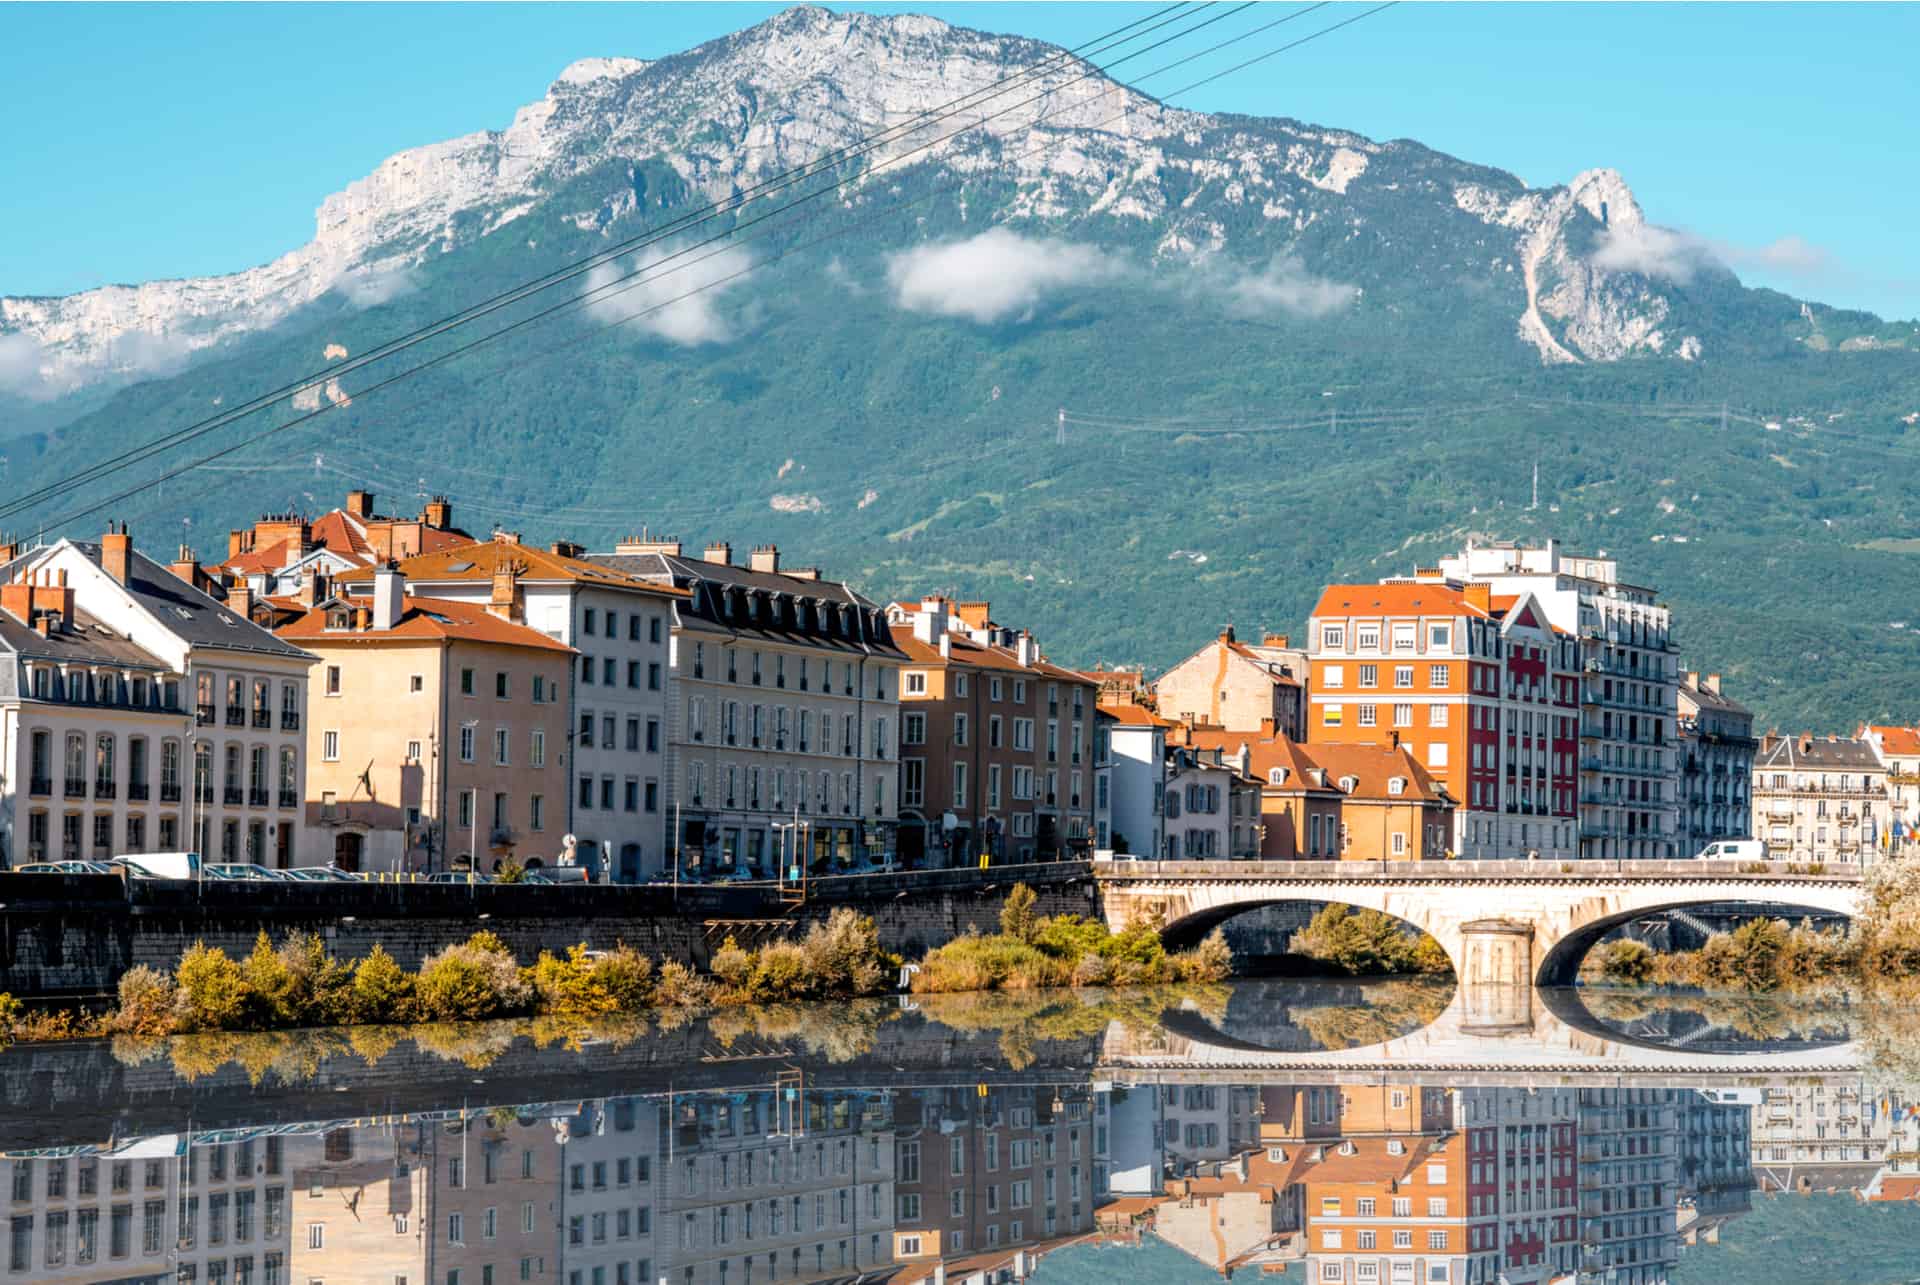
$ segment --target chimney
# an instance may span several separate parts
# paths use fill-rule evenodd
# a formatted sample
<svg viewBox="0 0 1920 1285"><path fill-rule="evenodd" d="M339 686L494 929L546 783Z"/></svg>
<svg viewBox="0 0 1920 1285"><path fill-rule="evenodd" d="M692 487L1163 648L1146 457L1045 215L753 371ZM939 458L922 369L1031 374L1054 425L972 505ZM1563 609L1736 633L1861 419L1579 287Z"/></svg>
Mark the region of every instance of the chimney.
<svg viewBox="0 0 1920 1285"><path fill-rule="evenodd" d="M730 565L732 548L730 543L724 541L707 545L703 554L703 560L712 563L723 565Z"/></svg>
<svg viewBox="0 0 1920 1285"><path fill-rule="evenodd" d="M316 567L304 578L297 596L302 604L309 607L326 600L330 593L330 577Z"/></svg>
<svg viewBox="0 0 1920 1285"><path fill-rule="evenodd" d="M986 630L990 620L990 603L983 601L979 602L963 602L955 604L955 613L961 622L971 631Z"/></svg>
<svg viewBox="0 0 1920 1285"><path fill-rule="evenodd" d="M1484 613L1490 611L1490 588L1487 584L1479 582L1466 583L1462 588L1463 597L1468 606L1475 608Z"/></svg>
<svg viewBox="0 0 1920 1285"><path fill-rule="evenodd" d="M369 490L357 489L348 492L346 499L346 512L357 519L366 520L372 516L374 496Z"/></svg>
<svg viewBox="0 0 1920 1285"><path fill-rule="evenodd" d="M1703 689L1717 696L1721 694L1721 675L1717 673L1709 673L1702 684Z"/></svg>
<svg viewBox="0 0 1920 1285"><path fill-rule="evenodd" d="M1225 644L1233 644L1236 640L1235 632L1233 625L1229 622L1224 627L1218 638L1219 642Z"/></svg>
<svg viewBox="0 0 1920 1285"><path fill-rule="evenodd" d="M923 599L920 610L913 616L913 630L915 638L926 645L938 647L943 646L948 629L948 607L944 598L934 596Z"/></svg>
<svg viewBox="0 0 1920 1285"><path fill-rule="evenodd" d="M750 556L750 568L756 572L772 574L779 572L779 553L776 545L770 544L763 546L758 546L753 549Z"/></svg>
<svg viewBox="0 0 1920 1285"><path fill-rule="evenodd" d="M1018 663L1023 667L1031 667L1037 658L1037 646L1029 633L1023 630L1018 637L1016 645L1016 654Z"/></svg>
<svg viewBox="0 0 1920 1285"><path fill-rule="evenodd" d="M818 567L811 567L807 568L795 568L787 570L781 573L793 579L809 581L817 581L821 579L821 573Z"/></svg>
<svg viewBox="0 0 1920 1285"><path fill-rule="evenodd" d="M445 530L451 527L451 503L445 495L436 495L426 505L422 514L421 521L430 528Z"/></svg>
<svg viewBox="0 0 1920 1285"><path fill-rule="evenodd" d="M132 548L130 532L124 523L110 522L108 531L101 539L101 563L106 572L123 586L130 582Z"/></svg>
<svg viewBox="0 0 1920 1285"><path fill-rule="evenodd" d="M940 655L943 661L951 658L952 652L952 632L942 632L938 643Z"/></svg>
<svg viewBox="0 0 1920 1285"><path fill-rule="evenodd" d="M404 609L404 577L395 564L387 562L375 570L372 604L372 625L374 629L384 631L393 629L399 622Z"/></svg>
<svg viewBox="0 0 1920 1285"><path fill-rule="evenodd" d="M617 542L615 548L616 555L643 555L652 554L678 557L683 555L682 541L675 537L653 538L645 531L639 536L631 536Z"/></svg>
<svg viewBox="0 0 1920 1285"><path fill-rule="evenodd" d="M513 561L503 558L497 563L493 573L491 595L487 610L490 614L513 623L522 623L517 580L520 568Z"/></svg>
<svg viewBox="0 0 1920 1285"><path fill-rule="evenodd" d="M522 542L520 532L497 529L491 533L491 539L495 543L518 545Z"/></svg>
<svg viewBox="0 0 1920 1285"><path fill-rule="evenodd" d="M371 614L370 609L365 606L358 606L354 609L354 627L358 630L365 630L369 627Z"/></svg>
<svg viewBox="0 0 1920 1285"><path fill-rule="evenodd" d="M1262 646L1276 648L1288 648L1290 635L1283 633L1264 632L1262 638Z"/></svg>
<svg viewBox="0 0 1920 1285"><path fill-rule="evenodd" d="M201 580L201 569L194 551L191 547L183 543L178 546L176 559L168 568L172 573L191 587L199 588Z"/></svg>
<svg viewBox="0 0 1920 1285"><path fill-rule="evenodd" d="M1809 753L1811 748L1813 739L1809 733L1802 733L1799 739L1798 752L1803 756Z"/></svg>
<svg viewBox="0 0 1920 1285"><path fill-rule="evenodd" d="M252 589L249 583L244 580L228 590L227 603L230 612L244 619L251 620L251 612L254 600Z"/></svg>
<svg viewBox="0 0 1920 1285"><path fill-rule="evenodd" d="M22 546L19 541L9 538L0 538L0 564L9 563L16 559L22 551Z"/></svg>
<svg viewBox="0 0 1920 1285"><path fill-rule="evenodd" d="M230 559L240 556L250 550L252 542L252 533L250 529L235 530L230 528L227 556Z"/></svg>
<svg viewBox="0 0 1920 1285"><path fill-rule="evenodd" d="M576 542L565 540L557 540L551 544L550 551L554 556L576 559L582 557L585 552L584 546Z"/></svg>
<svg viewBox="0 0 1920 1285"><path fill-rule="evenodd" d="M1273 740L1279 735L1276 719L1268 718L1262 718L1259 724L1259 731L1263 740Z"/></svg>

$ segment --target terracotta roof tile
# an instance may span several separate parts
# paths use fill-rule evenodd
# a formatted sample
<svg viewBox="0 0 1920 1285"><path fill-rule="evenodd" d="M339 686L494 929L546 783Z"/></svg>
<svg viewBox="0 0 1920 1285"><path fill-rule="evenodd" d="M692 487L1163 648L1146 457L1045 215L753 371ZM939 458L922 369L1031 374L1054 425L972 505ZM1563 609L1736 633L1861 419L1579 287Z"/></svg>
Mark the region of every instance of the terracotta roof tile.
<svg viewBox="0 0 1920 1285"><path fill-rule="evenodd" d="M690 593L655 581L643 580L587 559L555 554L532 545L490 540L464 543L404 559L398 566L409 582L422 583L490 581L498 567L508 562L518 565L521 581L564 581L652 593L663 597L686 598ZM369 583L375 572L369 567L340 573L334 582L341 585Z"/></svg>
<svg viewBox="0 0 1920 1285"><path fill-rule="evenodd" d="M1488 619L1488 612L1469 603L1461 590L1449 585L1426 583L1389 583L1385 584L1328 584L1310 615L1314 617L1380 616L1423 616L1464 615Z"/></svg>
<svg viewBox="0 0 1920 1285"><path fill-rule="evenodd" d="M1026 675L1034 675L1079 683L1093 683L1086 675L1056 665L1041 658L1029 665L1022 667L1014 650L1000 646L981 644L961 634L951 634L951 656L943 657L938 648L918 640L909 625L891 625L890 632L895 644L911 664L928 665L956 664Z"/></svg>
<svg viewBox="0 0 1920 1285"><path fill-rule="evenodd" d="M1865 725L1861 732L1861 736L1875 735L1879 737L1883 753L1907 756L1920 754L1920 728L1879 725Z"/></svg>
<svg viewBox="0 0 1920 1285"><path fill-rule="evenodd" d="M281 637L314 643L379 641L392 639L430 641L445 639L512 646L570 654L574 649L529 626L508 622L490 614L482 604L409 596L403 597L403 615L392 629L328 630L325 607L315 607L275 631Z"/></svg>
<svg viewBox="0 0 1920 1285"><path fill-rule="evenodd" d="M1177 726L1172 720L1163 718L1146 707L1135 703L1123 704L1101 704L1096 707L1096 712L1114 718L1117 722L1129 726L1149 726L1170 727Z"/></svg>

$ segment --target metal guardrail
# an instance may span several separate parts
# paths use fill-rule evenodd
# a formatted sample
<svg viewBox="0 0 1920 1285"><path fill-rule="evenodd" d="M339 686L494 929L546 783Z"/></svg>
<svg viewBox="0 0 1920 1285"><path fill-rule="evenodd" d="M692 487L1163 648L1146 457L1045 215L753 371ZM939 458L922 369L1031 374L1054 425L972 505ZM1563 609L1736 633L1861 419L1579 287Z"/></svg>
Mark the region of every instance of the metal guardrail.
<svg viewBox="0 0 1920 1285"><path fill-rule="evenodd" d="M1670 860L1618 860L1614 859L1401 861L1357 860L1286 861L1144 861L1121 858L1094 863L1095 876L1103 880L1222 878L1241 880L1273 879L1378 881L1383 880L1571 880L1621 878L1666 879L1743 879L1757 882L1806 881L1857 883L1864 877L1861 867L1829 868L1819 875L1787 870L1784 862L1769 862L1766 871L1753 870L1758 861L1682 859Z"/></svg>

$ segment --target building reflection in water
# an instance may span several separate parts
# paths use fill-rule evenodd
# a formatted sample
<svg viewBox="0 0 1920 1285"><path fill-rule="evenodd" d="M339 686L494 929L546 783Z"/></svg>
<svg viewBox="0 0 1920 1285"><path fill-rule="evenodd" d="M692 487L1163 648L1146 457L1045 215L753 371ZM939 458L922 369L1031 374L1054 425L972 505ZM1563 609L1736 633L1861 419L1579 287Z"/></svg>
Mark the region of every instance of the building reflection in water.
<svg viewBox="0 0 1920 1285"><path fill-rule="evenodd" d="M1755 1192L1852 1191L1865 1201L1920 1198L1920 1114L1862 1073L1753 1077L1738 1088L1677 1087L1654 1076L1448 1072L1323 1073L1236 1083L1217 1070L1128 1083L1087 1044L1026 1073L995 1065L898 1074L784 1057L726 1070L733 1087L479 1106L458 1102L397 1115L61 1141L57 1122L17 1130L40 1145L0 1157L10 1202L5 1280L216 1285L742 1285L820 1281L939 1285L1049 1278L1048 1257L1065 1246L1155 1237L1190 1258L1195 1282L1245 1270L1330 1285L1659 1285L1685 1253L1709 1254L1729 1222L1751 1214ZM557 1048L553 1084L573 1083ZM332 1105L318 1088L303 1103Z"/></svg>

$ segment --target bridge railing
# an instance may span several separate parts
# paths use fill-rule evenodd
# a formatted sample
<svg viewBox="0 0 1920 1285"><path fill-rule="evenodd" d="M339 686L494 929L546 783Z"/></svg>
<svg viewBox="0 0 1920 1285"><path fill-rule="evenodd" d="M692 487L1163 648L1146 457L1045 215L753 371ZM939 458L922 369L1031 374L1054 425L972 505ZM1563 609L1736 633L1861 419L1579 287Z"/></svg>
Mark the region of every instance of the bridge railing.
<svg viewBox="0 0 1920 1285"><path fill-rule="evenodd" d="M1094 875L1103 880L1227 879L1240 880L1281 879L1353 881L1469 880L1594 881L1615 878L1654 879L1725 879L1733 881L1859 883L1863 877L1862 867L1828 865L1817 874L1780 862L1763 863L1737 860L1519 860L1389 861L1367 860L1270 861L1148 861L1119 859L1094 862Z"/></svg>

